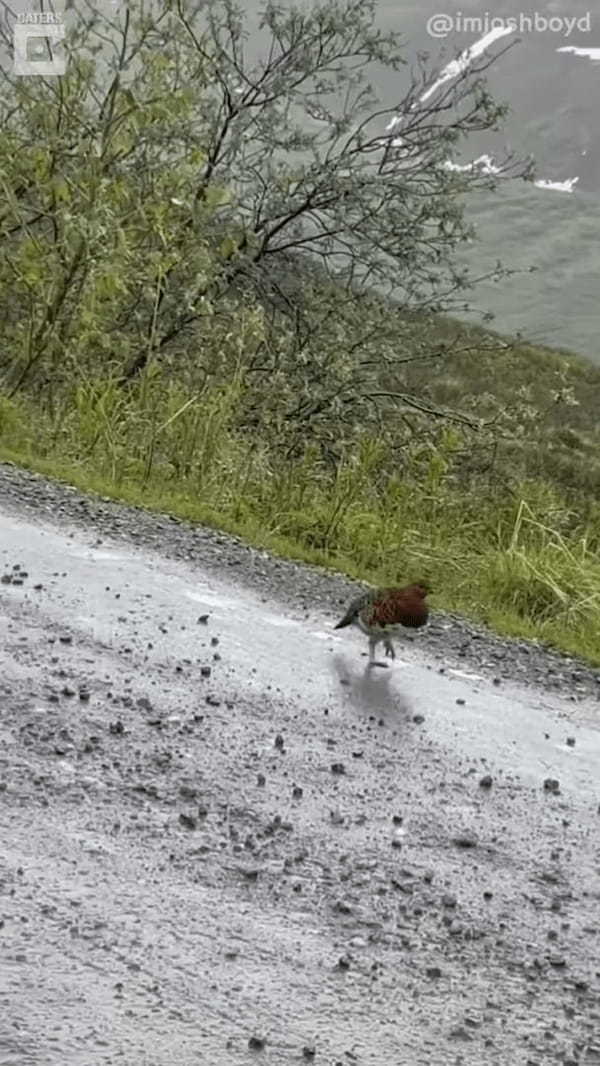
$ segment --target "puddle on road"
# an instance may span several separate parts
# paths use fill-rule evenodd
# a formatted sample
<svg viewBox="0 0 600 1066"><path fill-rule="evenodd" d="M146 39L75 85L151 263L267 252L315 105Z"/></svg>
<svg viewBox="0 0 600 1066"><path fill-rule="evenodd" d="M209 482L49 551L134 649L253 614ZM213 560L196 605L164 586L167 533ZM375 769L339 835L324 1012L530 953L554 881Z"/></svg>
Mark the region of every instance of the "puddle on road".
<svg viewBox="0 0 600 1066"><path fill-rule="evenodd" d="M446 674L466 680L483 682L484 678L480 675L474 673L470 673L452 668L446 670Z"/></svg>
<svg viewBox="0 0 600 1066"><path fill-rule="evenodd" d="M206 591L198 592L186 589L185 594L186 597L204 606L208 606L216 608L223 607L227 607L232 608L239 607L241 601L236 601L233 597L229 598L220 594L217 594Z"/></svg>
<svg viewBox="0 0 600 1066"><path fill-rule="evenodd" d="M122 553L101 549L92 549L73 550L69 553L72 558L99 561L126 561L128 557Z"/></svg>

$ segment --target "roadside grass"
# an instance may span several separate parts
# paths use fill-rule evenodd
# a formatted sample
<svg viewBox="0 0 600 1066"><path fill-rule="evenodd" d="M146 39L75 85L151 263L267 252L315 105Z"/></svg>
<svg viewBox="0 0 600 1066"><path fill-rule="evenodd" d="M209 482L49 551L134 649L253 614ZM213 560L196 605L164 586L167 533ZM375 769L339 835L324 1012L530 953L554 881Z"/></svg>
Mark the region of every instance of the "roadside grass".
<svg viewBox="0 0 600 1066"><path fill-rule="evenodd" d="M483 482L462 483L436 467L424 478L421 469L399 475L387 461L382 441L366 436L333 469L324 465L309 443L301 457L286 462L265 439L240 435L235 423L241 383L235 380L195 397L172 382L150 390L144 383L124 393L113 382L100 380L79 385L55 408L28 398L9 399L0 395L0 458L90 492L227 531L281 556L323 566L375 584L397 583L424 575L433 585L432 605L484 623L500 634L538 640L600 666L600 514L593 507L581 510L565 499L556 484L525 478L508 489Z"/></svg>

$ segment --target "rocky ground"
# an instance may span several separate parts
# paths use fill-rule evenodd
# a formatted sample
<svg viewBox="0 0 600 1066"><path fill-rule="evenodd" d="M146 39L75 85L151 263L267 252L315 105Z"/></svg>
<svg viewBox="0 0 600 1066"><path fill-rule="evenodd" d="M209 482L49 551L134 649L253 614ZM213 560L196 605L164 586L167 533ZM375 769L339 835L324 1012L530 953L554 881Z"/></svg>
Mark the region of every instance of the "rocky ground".
<svg viewBox="0 0 600 1066"><path fill-rule="evenodd" d="M600 737L596 716L599 673L531 644L502 641L457 619L439 615L420 643L389 671L364 672L360 637L331 635L331 623L356 586L343 578L268 557L227 536L81 495L5 464L0 478L0 1066L166 1066L315 1063L321 1066L537 1066L600 1063Z"/></svg>

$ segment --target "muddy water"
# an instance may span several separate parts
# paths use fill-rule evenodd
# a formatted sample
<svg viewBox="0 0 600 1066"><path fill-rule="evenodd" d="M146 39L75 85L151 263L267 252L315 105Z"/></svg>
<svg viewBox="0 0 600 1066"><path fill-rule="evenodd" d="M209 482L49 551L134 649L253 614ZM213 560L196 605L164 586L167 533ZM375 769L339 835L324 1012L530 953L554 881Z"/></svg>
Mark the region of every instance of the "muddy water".
<svg viewBox="0 0 600 1066"><path fill-rule="evenodd" d="M118 1063L136 1066L314 1061L320 1064L568 1063L600 1061L598 827L600 742L593 704L561 701L539 692L494 686L471 670L453 671L406 640L392 669L367 671L364 638L352 632L332 633L330 618L304 614L189 565L73 530L73 534L0 515L0 572L12 578L0 588L0 1065Z"/></svg>

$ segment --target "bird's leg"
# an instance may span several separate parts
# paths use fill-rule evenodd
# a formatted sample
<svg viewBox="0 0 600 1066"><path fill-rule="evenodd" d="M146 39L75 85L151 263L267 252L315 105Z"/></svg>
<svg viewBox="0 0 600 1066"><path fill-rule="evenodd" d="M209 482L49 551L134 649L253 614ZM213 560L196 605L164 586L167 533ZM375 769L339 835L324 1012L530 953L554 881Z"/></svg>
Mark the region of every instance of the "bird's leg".
<svg viewBox="0 0 600 1066"><path fill-rule="evenodd" d="M386 656L395 659L396 655L394 647L391 638L387 637L386 636L385 641Z"/></svg>
<svg viewBox="0 0 600 1066"><path fill-rule="evenodd" d="M369 637L369 667L374 666L387 667L386 663L377 661L375 658L375 652L376 646L380 639L373 636Z"/></svg>

